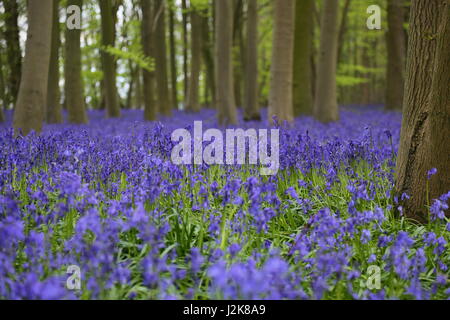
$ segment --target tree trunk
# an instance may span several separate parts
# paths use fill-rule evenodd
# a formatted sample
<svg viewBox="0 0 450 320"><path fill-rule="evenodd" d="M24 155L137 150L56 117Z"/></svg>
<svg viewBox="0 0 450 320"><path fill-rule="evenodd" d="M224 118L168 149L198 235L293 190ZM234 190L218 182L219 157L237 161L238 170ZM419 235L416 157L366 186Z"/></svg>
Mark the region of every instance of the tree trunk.
<svg viewBox="0 0 450 320"><path fill-rule="evenodd" d="M102 62L104 77L103 81L104 85L105 101L107 112L107 116L110 118L115 118L120 117L120 107L118 93L116 83L116 68L114 56L108 53L104 50L102 50ZM101 17L102 39L102 45L105 47L110 47L114 46L115 32L115 27L113 13L112 0L103 0L99 2L100 4Z"/></svg>
<svg viewBox="0 0 450 320"><path fill-rule="evenodd" d="M5 34L7 59L10 71L8 79L9 97L7 105L14 104L17 100L21 77L22 63L22 56L20 44L18 21L19 17L19 8L17 0L3 0L5 12Z"/></svg>
<svg viewBox="0 0 450 320"><path fill-rule="evenodd" d="M201 18L195 7L191 5L191 48L191 70L190 74L189 83L188 93L186 105L186 110L190 112L198 112L201 110L199 100L199 80L201 68Z"/></svg>
<svg viewBox="0 0 450 320"><path fill-rule="evenodd" d="M257 120L261 120L258 97L258 45L258 13L257 0L248 0L247 15L247 41L246 56L245 89L244 116L244 120L248 121Z"/></svg>
<svg viewBox="0 0 450 320"><path fill-rule="evenodd" d="M208 15L202 16L202 51L203 59L206 71L206 80L211 97L211 103L214 107L216 96L215 91L214 60L211 48L212 46L210 34L210 29L209 24Z"/></svg>
<svg viewBox="0 0 450 320"><path fill-rule="evenodd" d="M215 50L216 60L216 75L215 79L216 87L216 93L218 116L219 124L224 125L224 126L237 123L237 114L235 102L233 83L232 49L233 21L232 1L226 0L216 0L215 4L216 16L216 29L215 27L216 36L215 40L216 46Z"/></svg>
<svg viewBox="0 0 450 320"><path fill-rule="evenodd" d="M176 52L175 29L175 22L176 24L173 1L171 7L169 11L170 43L170 57L171 83L172 103L175 109L178 109L177 78L178 74L177 69Z"/></svg>
<svg viewBox="0 0 450 320"><path fill-rule="evenodd" d="M142 17L141 33L143 50L145 55L153 59L154 57L153 47L154 33L154 16L152 0L141 0ZM154 71L144 70L142 71L143 85L144 115L144 119L147 121L155 121L157 118L158 109L155 103L154 95L155 89L155 76Z"/></svg>
<svg viewBox="0 0 450 320"><path fill-rule="evenodd" d="M405 51L405 45L404 30L403 26L404 18L403 0L388 0L388 24L389 28L386 35L387 41L388 62L387 65L386 93L386 110L401 110L403 102L404 86Z"/></svg>
<svg viewBox="0 0 450 320"><path fill-rule="evenodd" d="M68 119L70 123L79 124L87 123L88 122L83 90L82 70L81 47L80 40L81 30L75 29L71 30L66 27L66 41L65 45L66 49L65 58L65 91L66 105L68 112ZM68 0L68 6L75 5L82 9L83 4L83 0Z"/></svg>
<svg viewBox="0 0 450 320"><path fill-rule="evenodd" d="M186 103L188 92L188 83L189 79L188 72L188 32L187 27L188 23L187 0L182 0L182 5L183 39L183 63L184 85L184 90L183 101L185 101Z"/></svg>
<svg viewBox="0 0 450 320"><path fill-rule="evenodd" d="M339 27L338 44L338 63L342 61L342 53L344 45L344 38L347 28L348 13L350 8L351 0L346 0L342 11L341 20Z"/></svg>
<svg viewBox="0 0 450 320"><path fill-rule="evenodd" d="M243 57L245 57L245 52L243 34L243 0L233 0L233 10L234 14L233 21L233 48L232 52L233 56L232 58L233 64L233 78L234 90L235 102L238 107L242 107L242 91L243 75L245 72L245 64L243 61Z"/></svg>
<svg viewBox="0 0 450 320"><path fill-rule="evenodd" d="M59 11L59 0L53 0L52 34L50 64L49 69L46 110L45 114L47 123L52 124L61 123L63 122L62 113L62 108L60 100L60 89L59 84L60 78L59 61L59 53L61 41L60 40Z"/></svg>
<svg viewBox="0 0 450 320"><path fill-rule="evenodd" d="M3 72L3 48L0 48L0 102L0 123L5 121L5 117L3 112L3 108L7 105L6 99L5 84L5 80ZM0 41L2 40L0 37Z"/></svg>
<svg viewBox="0 0 450 320"><path fill-rule="evenodd" d="M313 111L312 78L311 57L313 42L314 23L313 16L313 0L297 0L296 5L295 43L294 52L294 70L293 93L294 116L307 115L312 115Z"/></svg>
<svg viewBox="0 0 450 320"><path fill-rule="evenodd" d="M325 0L324 5L321 26L320 47L316 91L314 110L314 116L320 121L325 123L339 120L337 98L336 72L337 67L338 31L337 20L338 22L338 1L332 0Z"/></svg>
<svg viewBox="0 0 450 320"><path fill-rule="evenodd" d="M271 85L269 101L269 121L272 121L273 116L276 116L279 122L287 121L289 122L293 121L293 97L292 93L293 85L293 63L294 41L295 19L295 0L275 0L274 5L274 34L272 50L273 50L271 72Z"/></svg>
<svg viewBox="0 0 450 320"><path fill-rule="evenodd" d="M166 10L165 0L156 0L155 15L155 52L156 74L156 82L157 92L159 111L165 116L172 116L172 108L170 100L168 80L167 67L166 33L165 18L165 8Z"/></svg>
<svg viewBox="0 0 450 320"><path fill-rule="evenodd" d="M53 0L28 1L28 27L25 56L22 75L19 92L14 115L14 127L16 134L21 133L26 135L32 131L40 132L42 128L43 116L43 112L46 101L50 55L52 28L52 20Z"/></svg>
<svg viewBox="0 0 450 320"><path fill-rule="evenodd" d="M449 144L450 112L449 99L450 79L449 46L450 42L449 27L449 1L445 0L446 6L444 11L440 1L429 1L413 0L411 6L409 44L406 73L405 93L401 137L396 169L397 175L395 188L405 215L423 222L427 222L428 212L426 207L431 201L449 190ZM439 172L428 181L427 172L433 168L437 168ZM440 16L441 11L445 12L441 30L438 35ZM402 197L403 193L409 195L409 199Z"/></svg>

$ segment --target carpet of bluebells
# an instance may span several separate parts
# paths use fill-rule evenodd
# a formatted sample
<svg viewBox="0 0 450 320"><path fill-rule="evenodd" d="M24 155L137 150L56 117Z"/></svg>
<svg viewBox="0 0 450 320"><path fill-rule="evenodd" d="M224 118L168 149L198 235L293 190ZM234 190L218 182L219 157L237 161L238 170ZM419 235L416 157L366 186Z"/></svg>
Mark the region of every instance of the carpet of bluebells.
<svg viewBox="0 0 450 320"><path fill-rule="evenodd" d="M141 111L125 111L122 120L104 119L103 112L90 112L90 124L82 126L60 125L46 126L42 134L15 138L9 121L0 127L0 299L448 299L450 295L449 263L450 222L444 215L450 193L438 199L431 199L429 224L419 225L405 218L392 193L396 152L399 141L401 115L374 108L343 108L340 122L324 125L310 118L298 118L292 127L280 129L280 170L276 176L261 176L256 166L174 166L169 158L174 144L170 139L173 129L193 127L194 120L203 120L203 127L218 127L214 111L207 110L196 116L179 112L172 118L155 123L144 123ZM69 290L67 268L72 265L80 266L81 274L81 290ZM381 271L380 288L370 287L370 266L378 266ZM268 128L268 123L240 122L240 128ZM430 170L427 180L437 172Z"/></svg>

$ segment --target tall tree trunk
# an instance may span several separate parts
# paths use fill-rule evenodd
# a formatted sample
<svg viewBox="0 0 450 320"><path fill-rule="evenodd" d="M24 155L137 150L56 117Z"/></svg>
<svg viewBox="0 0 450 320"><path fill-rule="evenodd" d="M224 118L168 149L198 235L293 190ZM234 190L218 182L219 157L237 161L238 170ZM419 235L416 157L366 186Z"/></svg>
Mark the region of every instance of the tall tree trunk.
<svg viewBox="0 0 450 320"><path fill-rule="evenodd" d="M245 52L243 34L243 19L244 21L243 13L243 0L233 0L233 9L234 13L233 22L233 48L232 52L233 56L232 60L233 62L233 78L234 90L235 102L238 107L242 107L242 87L244 70L246 66L242 58L245 57Z"/></svg>
<svg viewBox="0 0 450 320"><path fill-rule="evenodd" d="M306 115L312 115L313 111L312 71L311 64L311 58L313 42L314 14L313 0L297 0L296 5L295 43L294 50L294 70L293 93L294 116Z"/></svg>
<svg viewBox="0 0 450 320"><path fill-rule="evenodd" d="M66 41L65 46L66 50L65 57L65 89L66 107L68 111L68 118L70 123L80 124L87 123L88 119L87 118L86 109L83 90L82 70L81 47L80 40L81 30L77 29L70 30L69 28L66 28ZM68 0L68 6L75 5L82 9L83 4L83 0Z"/></svg>
<svg viewBox="0 0 450 320"><path fill-rule="evenodd" d="M5 80L3 72L3 48L0 48L0 104L0 123L5 121L5 117L4 114L3 109L7 104L6 95L5 84ZM0 30L0 35L2 35L4 30ZM0 41L2 41L1 37Z"/></svg>
<svg viewBox="0 0 450 320"><path fill-rule="evenodd" d="M141 29L142 44L144 53L147 57L154 58L154 11L153 0L141 0L142 16L143 14ZM143 88L142 88L144 104L144 119L147 121L156 121L158 111L154 96L155 88L155 77L154 70L151 71L147 70L142 70L143 84Z"/></svg>
<svg viewBox="0 0 450 320"><path fill-rule="evenodd" d="M116 118L121 116L120 107L116 82L116 69L115 60L113 56L104 50L102 50L102 64L104 76L103 83L104 83L105 101L107 112L107 116L111 118ZM115 27L113 13L112 0L103 0L99 2L100 4L101 17L102 39L102 45L105 47L109 47L114 46L115 32Z"/></svg>
<svg viewBox="0 0 450 320"><path fill-rule="evenodd" d="M405 57L405 41L403 24L404 20L404 0L388 0L388 24L389 28L386 35L387 41L387 49L388 55L386 87L386 110L401 110L402 108L404 91L404 79Z"/></svg>
<svg viewBox="0 0 450 320"><path fill-rule="evenodd" d="M344 37L347 30L347 26L348 14L350 8L351 0L346 0L342 11L341 20L339 27L338 44L338 63L342 61L342 53L344 45Z"/></svg>
<svg viewBox="0 0 450 320"><path fill-rule="evenodd" d="M219 124L224 125L224 126L237 123L237 114L233 86L232 46L233 19L232 1L226 0L215 0L216 24L215 32L216 32L215 42L216 46L215 50L216 60L216 75L215 79L216 87L216 93L218 116Z"/></svg>
<svg viewBox="0 0 450 320"><path fill-rule="evenodd" d="M156 82L159 111L165 116L172 116L172 106L170 101L169 88L167 65L166 35L165 16L166 15L165 8L166 10L165 0L156 0L155 15L155 48L156 77Z"/></svg>
<svg viewBox="0 0 450 320"><path fill-rule="evenodd" d="M314 110L314 116L321 122L328 122L337 121L339 118L337 99L336 70L337 71L338 28L337 24L338 20L338 1L332 0L324 0L324 5L321 26L320 47L315 101Z"/></svg>
<svg viewBox="0 0 450 320"><path fill-rule="evenodd" d="M289 122L293 121L293 96L292 92L293 86L293 63L294 41L295 19L295 0L274 0L274 34L272 50L273 50L271 72L271 85L269 101L269 121L272 121L273 116L276 116L279 122L287 121Z"/></svg>
<svg viewBox="0 0 450 320"><path fill-rule="evenodd" d="M3 0L5 12L5 37L7 48L6 52L7 54L7 60L9 65L8 88L9 99L7 104L14 104L17 100L21 77L22 63L22 55L20 45L19 28L18 24L19 14L19 6L17 0Z"/></svg>
<svg viewBox="0 0 450 320"><path fill-rule="evenodd" d="M191 69L189 81L189 86L187 99L186 106L186 110L190 112L198 112L201 110L199 100L199 80L201 68L201 18L195 6L191 5Z"/></svg>
<svg viewBox="0 0 450 320"><path fill-rule="evenodd" d="M183 101L185 101L186 103L188 92L188 83L189 79L188 70L188 15L187 0L182 0L182 13L183 35L183 66L184 84L184 88Z"/></svg>
<svg viewBox="0 0 450 320"><path fill-rule="evenodd" d="M203 53L202 54L205 67L206 75L206 80L209 92L210 92L212 105L214 106L216 97L215 91L214 60L212 52L212 44L210 35L210 31L208 15L206 13L202 18L202 49Z"/></svg>
<svg viewBox="0 0 450 320"><path fill-rule="evenodd" d="M53 0L52 34L50 64L49 69L46 110L45 114L47 123L52 124L63 122L62 112L62 108L60 100L60 89L59 84L60 78L59 61L59 53L61 41L60 40L59 11L59 0Z"/></svg>
<svg viewBox="0 0 450 320"><path fill-rule="evenodd" d="M42 128L43 116L43 112L46 101L50 55L52 27L52 22L53 0L28 1L28 26L26 48L22 75L19 92L14 115L14 127L16 134L20 132L26 136L32 130L40 132Z"/></svg>
<svg viewBox="0 0 450 320"><path fill-rule="evenodd" d="M406 216L425 222L428 217L426 205L433 199L448 191L449 183L449 124L449 56L448 52L450 40L449 31L448 0L446 0L446 7L441 31L438 35L440 13L443 9L440 5L442 1L431 1L413 0L411 6L409 44L407 61L404 106L401 137L396 169L397 175L395 190L400 199L400 203ZM438 174L427 181L427 171L433 168L438 168ZM411 198L400 197L404 193L408 194ZM438 42L440 47L436 50Z"/></svg>
<svg viewBox="0 0 450 320"><path fill-rule="evenodd" d="M258 97L258 45L258 13L257 0L248 0L247 15L247 41L246 56L245 89L244 116L244 120L248 121L257 120L261 120Z"/></svg>
<svg viewBox="0 0 450 320"><path fill-rule="evenodd" d="M170 57L171 83L172 103L175 109L178 109L177 79L178 73L177 69L176 52L175 29L175 24L176 22L174 9L175 5L171 1L171 7L169 11L170 45Z"/></svg>

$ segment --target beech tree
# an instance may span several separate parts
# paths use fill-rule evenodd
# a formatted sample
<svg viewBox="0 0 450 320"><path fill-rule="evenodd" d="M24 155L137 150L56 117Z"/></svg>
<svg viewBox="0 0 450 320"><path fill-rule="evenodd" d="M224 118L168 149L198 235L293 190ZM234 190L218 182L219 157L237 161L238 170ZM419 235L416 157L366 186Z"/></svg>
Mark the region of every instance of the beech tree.
<svg viewBox="0 0 450 320"><path fill-rule="evenodd" d="M404 214L409 217L424 222L428 221L428 207L434 199L449 191L450 171L449 151L450 137L450 1L429 1L413 0L411 6L409 41L406 74L405 94L401 137L396 169L397 175L395 189ZM437 169L437 173L431 177L428 173L433 169Z"/></svg>
<svg viewBox="0 0 450 320"><path fill-rule="evenodd" d="M120 117L120 107L116 82L116 69L114 56L105 50L109 47L114 46L115 30L115 26L113 14L112 0L99 0L101 15L102 43L103 47L102 54L102 64L104 76L103 82L104 86L105 101L108 117L113 118Z"/></svg>
<svg viewBox="0 0 450 320"><path fill-rule="evenodd" d="M274 29L272 53L271 80L271 85L269 97L269 121L272 121L273 116L277 117L278 121L293 121L293 105L292 101L293 63L294 41L295 17L295 0L274 0Z"/></svg>
<svg viewBox="0 0 450 320"><path fill-rule="evenodd" d="M405 51L405 34L403 26L404 18L404 0L388 0L388 30L386 35L387 41L387 48L388 58L386 84L386 109L391 110L401 110L403 102L404 86Z"/></svg>
<svg viewBox="0 0 450 320"><path fill-rule="evenodd" d="M154 37L155 43L155 55L157 100L158 108L161 114L165 116L172 116L172 107L170 99L169 88L167 55L166 42L166 28L165 23L166 7L165 0L155 0L155 11L154 15L155 31Z"/></svg>
<svg viewBox="0 0 450 320"><path fill-rule="evenodd" d="M215 51L216 59L216 74L215 78L216 86L216 108L218 111L218 120L221 125L237 124L237 114L234 94L233 79L232 52L233 19L232 9L233 5L232 1L224 0L215 0L216 18L216 37L215 41L216 45Z"/></svg>
<svg viewBox="0 0 450 320"><path fill-rule="evenodd" d="M154 55L154 44L153 46L154 33L153 0L141 0L142 19L141 28L141 38L144 54L149 58L153 59ZM153 121L157 119L157 114L158 110L154 100L155 84L155 75L153 70L143 70L142 74L143 80L143 85L144 115L144 119L148 121Z"/></svg>
<svg viewBox="0 0 450 320"><path fill-rule="evenodd" d="M43 115L46 101L51 45L53 0L42 0L38 1L28 1L28 27L25 54L19 92L15 108L14 119L14 128L16 133L22 132L25 136L33 130L39 133L42 129Z"/></svg>
<svg viewBox="0 0 450 320"><path fill-rule="evenodd" d="M259 108L258 93L258 11L257 0L248 0L247 13L247 39L246 58L245 63L246 67L245 78L245 91L244 114L244 120L248 121L261 119Z"/></svg>
<svg viewBox="0 0 450 320"><path fill-rule="evenodd" d="M336 72L337 66L338 34L338 1L332 0L324 0L324 4L321 24L320 47L319 55L314 112L315 118L322 122L328 122L337 121L339 118L337 98Z"/></svg>
<svg viewBox="0 0 450 320"><path fill-rule="evenodd" d="M312 70L311 65L311 57L313 45L313 35L314 23L313 19L314 15L314 0L304 0L296 2L295 33L294 58L293 102L295 116L304 115L312 115L313 111Z"/></svg>
<svg viewBox="0 0 450 320"><path fill-rule="evenodd" d="M72 29L66 27L65 38L66 38L65 43L65 92L66 106L68 113L69 122L77 124L87 123L87 117L83 89L83 85L81 63L81 51L80 42L81 30L76 28ZM68 6L75 5L81 9L83 5L83 0L68 0ZM107 106L111 103L111 99L107 98ZM105 76L112 76L109 73L105 73ZM111 111L110 116L113 116L115 113ZM112 84L108 84L107 88Z"/></svg>
<svg viewBox="0 0 450 320"><path fill-rule="evenodd" d="M201 70L202 54L202 46L201 42L202 38L202 22L201 17L199 13L199 9L191 2L191 11L190 15L191 19L191 57L190 72L188 90L187 100L186 105L186 110L192 112L199 112L201 108L200 109L199 96L199 79Z"/></svg>
<svg viewBox="0 0 450 320"><path fill-rule="evenodd" d="M20 46L19 28L18 24L19 14L19 5L17 0L3 0L3 3L5 11L5 35L6 47L7 61L9 65L10 72L7 78L8 94L8 105L16 102L20 84L22 65L22 54Z"/></svg>
<svg viewBox="0 0 450 320"><path fill-rule="evenodd" d="M49 70L46 104L46 110L45 115L47 123L54 124L63 122L62 112L62 108L60 100L60 88L59 84L60 78L59 61L59 53L61 41L60 40L59 11L59 0L53 0L52 34L51 43L51 52Z"/></svg>

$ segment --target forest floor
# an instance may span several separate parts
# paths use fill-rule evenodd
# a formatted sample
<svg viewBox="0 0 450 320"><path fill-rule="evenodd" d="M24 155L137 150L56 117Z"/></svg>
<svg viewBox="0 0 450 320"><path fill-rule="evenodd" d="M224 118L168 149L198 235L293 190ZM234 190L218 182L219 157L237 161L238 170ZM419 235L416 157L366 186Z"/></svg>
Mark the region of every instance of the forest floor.
<svg viewBox="0 0 450 320"><path fill-rule="evenodd" d="M214 111L207 110L198 115L176 112L175 117L156 123L144 123L141 111L124 111L121 119L103 119L103 111L89 112L90 124L81 126L63 125L46 126L42 135L14 139L10 121L0 125L0 299L329 299L450 299L450 283L448 279L450 224L443 214L450 193L439 200L430 199L430 222L421 226L403 217L392 194L395 160L399 140L401 114L376 108L343 108L340 122L323 125L310 118L298 118L292 127L280 130L280 169L276 176L260 176L257 166L176 166L171 161L171 133L178 128L192 128L194 120L202 120L205 128L217 128ZM267 122L240 122L239 128L268 128ZM68 278L67 269L80 271ZM81 289L77 290L77 279L81 280ZM400 216L394 214L399 209Z"/></svg>

